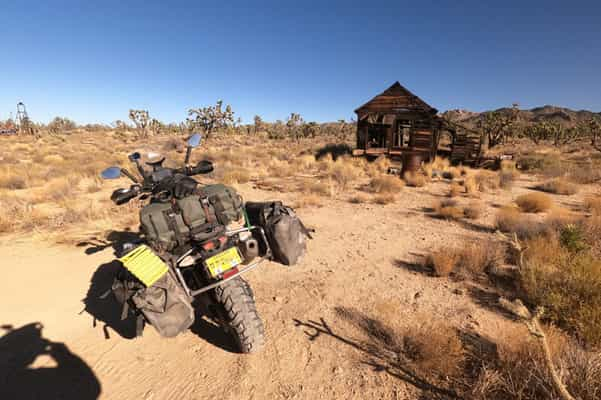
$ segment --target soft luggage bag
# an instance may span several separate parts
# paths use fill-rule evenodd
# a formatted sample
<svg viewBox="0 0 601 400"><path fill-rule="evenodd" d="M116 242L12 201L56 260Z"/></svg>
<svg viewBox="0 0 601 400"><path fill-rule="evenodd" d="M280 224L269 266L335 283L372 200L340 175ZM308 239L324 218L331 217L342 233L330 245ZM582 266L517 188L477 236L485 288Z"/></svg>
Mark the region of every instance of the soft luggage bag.
<svg viewBox="0 0 601 400"><path fill-rule="evenodd" d="M299 263L302 259L306 252L306 239L312 237L292 208L283 205L282 202L277 201L275 202L256 203L250 202L246 202L246 210L250 223L263 228L272 251L272 255L275 261L290 266Z"/></svg>

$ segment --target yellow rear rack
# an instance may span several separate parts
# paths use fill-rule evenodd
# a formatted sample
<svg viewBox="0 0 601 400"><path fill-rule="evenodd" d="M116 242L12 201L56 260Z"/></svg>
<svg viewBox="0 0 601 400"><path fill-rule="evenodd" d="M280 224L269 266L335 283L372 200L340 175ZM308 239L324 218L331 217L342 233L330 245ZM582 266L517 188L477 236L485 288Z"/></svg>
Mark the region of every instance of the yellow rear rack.
<svg viewBox="0 0 601 400"><path fill-rule="evenodd" d="M148 287L150 287L168 271L168 267L147 245L141 245L119 259L124 266L128 270Z"/></svg>

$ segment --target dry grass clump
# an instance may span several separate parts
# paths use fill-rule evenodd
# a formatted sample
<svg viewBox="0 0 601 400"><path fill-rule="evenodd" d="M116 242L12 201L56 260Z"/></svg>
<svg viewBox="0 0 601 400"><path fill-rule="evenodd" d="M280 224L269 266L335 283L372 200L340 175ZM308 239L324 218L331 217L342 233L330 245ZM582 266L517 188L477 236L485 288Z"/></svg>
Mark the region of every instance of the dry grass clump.
<svg viewBox="0 0 601 400"><path fill-rule="evenodd" d="M368 162L365 166L365 171L369 177L376 177L383 174L386 174L391 165L391 161L385 156L379 156L376 160L372 162Z"/></svg>
<svg viewBox="0 0 601 400"><path fill-rule="evenodd" d="M425 259L424 266L431 269L435 276L442 277L449 276L453 271L460 260L461 255L458 249L454 248L442 248L428 254Z"/></svg>
<svg viewBox="0 0 601 400"><path fill-rule="evenodd" d="M28 187L27 181L23 175L27 171L23 170L19 171L19 170L7 167L5 167L0 169L0 189L9 189L13 190L20 189L24 189Z"/></svg>
<svg viewBox="0 0 601 400"><path fill-rule="evenodd" d="M288 177L294 175L295 170L293 168L288 162L275 159L272 159L268 166L268 171L270 176L279 178Z"/></svg>
<svg viewBox="0 0 601 400"><path fill-rule="evenodd" d="M311 180L307 181L303 181L301 188L300 187L301 191L322 196L333 196L333 189L331 183L327 181Z"/></svg>
<svg viewBox="0 0 601 400"><path fill-rule="evenodd" d="M375 193L397 193L405 186L405 182L395 176L389 175L380 175L372 178L368 186L369 190Z"/></svg>
<svg viewBox="0 0 601 400"><path fill-rule="evenodd" d="M562 178L556 178L551 180L537 186L537 189L545 192L563 195L572 195L577 193L579 189L577 185L566 180Z"/></svg>
<svg viewBox="0 0 601 400"><path fill-rule="evenodd" d="M349 198L349 202L355 204L362 204L368 202L369 198L369 197L362 193L357 193Z"/></svg>
<svg viewBox="0 0 601 400"><path fill-rule="evenodd" d="M422 173L421 172L417 172L409 171L404 174L403 179L406 183L408 186L415 187L421 187L425 186L428 182L428 178Z"/></svg>
<svg viewBox="0 0 601 400"><path fill-rule="evenodd" d="M468 356L473 367L470 375L477 376L473 382L467 381L468 392L465 398L473 400L502 399L519 399L523 400L556 399L562 398L556 391L543 351L538 343L527 331L525 327L520 327L499 332L500 337L495 340L484 338L479 341L492 344L487 346L477 344L469 347ZM601 354L584 350L559 330L555 328L550 327L544 330L550 350L553 355L555 368L559 370L559 374L568 391L577 399L586 400L598 399L601 394Z"/></svg>
<svg viewBox="0 0 601 400"><path fill-rule="evenodd" d="M475 178L475 182L479 191L484 192L491 190L497 189L501 187L501 179L499 174L495 172L487 170L481 170L476 173Z"/></svg>
<svg viewBox="0 0 601 400"><path fill-rule="evenodd" d="M242 183L240 184L247 183L251 177L249 172L242 168L234 168L236 169L231 169L227 171L223 174L222 180L224 184L231 184Z"/></svg>
<svg viewBox="0 0 601 400"><path fill-rule="evenodd" d="M452 182L450 186L448 197L456 197L460 194L462 190L462 186L458 183L456 182Z"/></svg>
<svg viewBox="0 0 601 400"><path fill-rule="evenodd" d="M473 202L465 206L463 210L465 218L472 219L479 219L483 212L483 208L482 205L478 203Z"/></svg>
<svg viewBox="0 0 601 400"><path fill-rule="evenodd" d="M449 377L456 376L461 372L464 366L466 355L462 342L456 329L446 324L435 322L436 323L428 322L419 326L412 326L406 329L403 335L403 353L411 362L414 369L422 376L431 376L435 379L447 380Z"/></svg>
<svg viewBox="0 0 601 400"><path fill-rule="evenodd" d="M435 276L448 276L452 273L457 277L465 279L478 277L501 264L505 258L505 247L499 243L491 240L485 240L476 242L467 241L462 243L460 247L447 247L441 248L429 254L425 259L424 266L432 270Z"/></svg>
<svg viewBox="0 0 601 400"><path fill-rule="evenodd" d="M525 251L519 280L519 284L524 297L528 302L545 307L545 317L565 330L575 333L577 337L592 346L601 346L601 259L590 250L584 228L578 225L567 225L558 232L532 238L524 242Z"/></svg>
<svg viewBox="0 0 601 400"><path fill-rule="evenodd" d="M534 220L532 216L520 212L520 209L512 205L507 205L500 208L496 216L496 220L495 224L496 228L502 232L511 233L515 233L520 238L526 238L531 237L540 233L542 228L540 223Z"/></svg>
<svg viewBox="0 0 601 400"><path fill-rule="evenodd" d="M464 212L463 208L459 206L456 200L452 199L443 199L445 200L438 201L434 204L433 208L436 216L440 218L449 219L459 219L464 216Z"/></svg>
<svg viewBox="0 0 601 400"><path fill-rule="evenodd" d="M377 204L384 205L392 203L396 200L396 196L394 193L390 193L384 192L385 193L380 193L376 194L373 198L373 202Z"/></svg>
<svg viewBox="0 0 601 400"><path fill-rule="evenodd" d="M333 165L328 172L328 176L343 190L347 189L351 183L357 179L361 176L362 171L350 162L337 161Z"/></svg>
<svg viewBox="0 0 601 400"><path fill-rule="evenodd" d="M597 196L590 196L585 199L584 204L586 210L593 214L597 216L601 216L601 197Z"/></svg>
<svg viewBox="0 0 601 400"><path fill-rule="evenodd" d="M519 206L522 211L530 213L537 213L546 211L551 208L553 203L550 197L542 193L530 193L519 196L515 201L518 206Z"/></svg>
<svg viewBox="0 0 601 400"><path fill-rule="evenodd" d="M305 195L302 195L296 198L294 205L294 209L295 208L321 207L323 205L322 200L322 198L314 194L309 194Z"/></svg>

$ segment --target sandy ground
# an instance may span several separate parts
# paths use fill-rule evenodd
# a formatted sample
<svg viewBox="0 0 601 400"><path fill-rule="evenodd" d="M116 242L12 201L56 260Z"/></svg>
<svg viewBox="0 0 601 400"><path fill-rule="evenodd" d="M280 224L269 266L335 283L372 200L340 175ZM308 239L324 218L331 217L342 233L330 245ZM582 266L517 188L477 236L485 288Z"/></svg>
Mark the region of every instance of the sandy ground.
<svg viewBox="0 0 601 400"><path fill-rule="evenodd" d="M315 239L309 243L308 255L301 265L291 268L270 263L246 275L254 290L258 308L266 326L267 344L261 353L250 355L235 354L229 339L216 327L201 319L189 331L173 339L164 339L148 326L142 338L132 339L132 324L119 322L120 308L110 299L95 298L111 284L110 273L115 267L112 247L50 245L39 237L1 238L0 247L1 270L5 278L0 281L0 362L0 398L147 399L404 399L433 398L437 390L399 366L384 343L369 330L371 320L388 325L392 335L407 326L440 319L462 330L479 333L493 338L512 322L496 312L486 291L470 290L470 284L427 276L415 264L425 252L459 238L480 239L491 233L495 205L506 204L532 182L523 179L513 191L481 196L487 206L485 216L472 223L451 222L432 218L423 210L448 192L448 183L434 183L425 188L405 188L397 203L384 206L333 201L323 207L299 210L307 225L316 229ZM277 197L292 200L292 196L256 190L247 184L240 189L247 199L260 200ZM578 200L563 196L554 196L557 202L574 208ZM89 294L88 312L83 312L83 300Z"/></svg>

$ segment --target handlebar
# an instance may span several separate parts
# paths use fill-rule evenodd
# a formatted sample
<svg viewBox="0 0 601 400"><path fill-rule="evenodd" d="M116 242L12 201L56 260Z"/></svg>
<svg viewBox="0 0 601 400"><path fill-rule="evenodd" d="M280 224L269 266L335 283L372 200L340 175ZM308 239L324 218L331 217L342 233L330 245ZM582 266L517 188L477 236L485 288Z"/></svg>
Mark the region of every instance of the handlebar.
<svg viewBox="0 0 601 400"><path fill-rule="evenodd" d="M127 188L121 188L114 191L111 196L111 200L117 205L122 205L144 192L147 193L154 193L154 195L164 194L170 192L173 181L174 175L179 174L189 176L201 174L206 174L212 172L214 168L212 162L204 160L197 163L196 166L190 166L174 169L165 168L158 170L153 173L146 175L143 183L139 184L137 180L131 179L136 183ZM130 174L125 175L130 176Z"/></svg>

